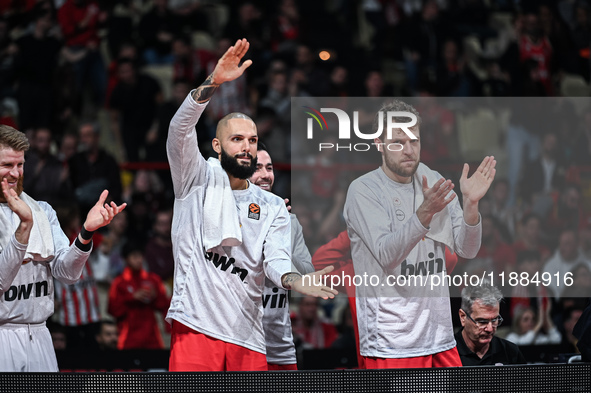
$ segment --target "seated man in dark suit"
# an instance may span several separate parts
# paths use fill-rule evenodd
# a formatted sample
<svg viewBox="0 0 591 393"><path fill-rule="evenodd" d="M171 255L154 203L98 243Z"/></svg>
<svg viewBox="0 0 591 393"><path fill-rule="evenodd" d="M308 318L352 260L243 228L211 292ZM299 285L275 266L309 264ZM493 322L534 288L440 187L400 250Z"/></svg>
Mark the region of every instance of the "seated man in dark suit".
<svg viewBox="0 0 591 393"><path fill-rule="evenodd" d="M500 303L503 297L501 291L485 280L480 286L467 287L462 290L462 300L459 312L462 328L455 336L457 347L463 366L525 364L526 360L519 350L518 346L508 341L495 336L498 327L504 319L499 315Z"/></svg>

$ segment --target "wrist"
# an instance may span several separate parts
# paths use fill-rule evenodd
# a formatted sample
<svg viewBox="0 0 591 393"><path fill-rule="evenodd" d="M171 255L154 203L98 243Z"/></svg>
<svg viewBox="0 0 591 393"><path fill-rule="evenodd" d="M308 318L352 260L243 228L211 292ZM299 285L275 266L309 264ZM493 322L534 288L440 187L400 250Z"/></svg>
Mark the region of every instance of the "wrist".
<svg viewBox="0 0 591 393"><path fill-rule="evenodd" d="M296 282L301 279L302 275L296 272L289 272L291 273L287 273L282 276L281 281L282 284L285 289L291 290Z"/></svg>
<svg viewBox="0 0 591 393"><path fill-rule="evenodd" d="M95 231L90 231L86 229L85 225L83 225L80 231L80 233L79 235L82 240L86 241L90 241Z"/></svg>

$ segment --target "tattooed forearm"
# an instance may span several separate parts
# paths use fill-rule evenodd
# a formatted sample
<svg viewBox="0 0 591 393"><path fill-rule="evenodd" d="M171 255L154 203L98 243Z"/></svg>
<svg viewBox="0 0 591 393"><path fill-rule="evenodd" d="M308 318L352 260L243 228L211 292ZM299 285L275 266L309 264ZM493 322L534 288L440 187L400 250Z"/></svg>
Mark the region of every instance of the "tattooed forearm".
<svg viewBox="0 0 591 393"><path fill-rule="evenodd" d="M297 273L286 273L282 278L282 282L283 286L287 289L291 289L294 282L301 278L301 275Z"/></svg>
<svg viewBox="0 0 591 393"><path fill-rule="evenodd" d="M213 82L213 73L193 92L192 97L197 103L204 103L208 101L213 95L219 86L220 85Z"/></svg>

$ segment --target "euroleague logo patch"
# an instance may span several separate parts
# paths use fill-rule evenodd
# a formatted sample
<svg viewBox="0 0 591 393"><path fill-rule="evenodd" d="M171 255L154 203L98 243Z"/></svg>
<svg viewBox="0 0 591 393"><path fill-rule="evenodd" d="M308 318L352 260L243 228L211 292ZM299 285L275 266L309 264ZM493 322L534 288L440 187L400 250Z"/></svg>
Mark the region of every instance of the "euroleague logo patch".
<svg viewBox="0 0 591 393"><path fill-rule="evenodd" d="M259 205L255 203L251 203L249 206L248 210L249 210L248 214L248 218L259 220L260 218L260 207Z"/></svg>

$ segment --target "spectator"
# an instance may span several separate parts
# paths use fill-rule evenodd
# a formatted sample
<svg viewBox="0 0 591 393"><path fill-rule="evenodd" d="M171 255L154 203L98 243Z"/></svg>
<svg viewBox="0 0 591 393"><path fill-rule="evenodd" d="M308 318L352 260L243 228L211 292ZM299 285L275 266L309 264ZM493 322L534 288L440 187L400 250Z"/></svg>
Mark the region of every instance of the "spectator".
<svg viewBox="0 0 591 393"><path fill-rule="evenodd" d="M583 263L591 268L591 262L583 260L578 249L578 236L576 231L572 229L564 229L560 235L558 248L553 255L544 266L543 271L551 274L553 278L547 289L557 298L560 298L565 288L565 276L579 263ZM572 279L572 272L570 276Z"/></svg>
<svg viewBox="0 0 591 393"><path fill-rule="evenodd" d="M508 206L509 194L509 184L507 179L498 179L492 184L491 205L491 214L501 226L500 231L501 236L505 242L512 243L516 235L516 209Z"/></svg>
<svg viewBox="0 0 591 393"><path fill-rule="evenodd" d="M68 171L64 166L50 151L52 140L52 134L50 130L46 128L39 128L34 131L31 146L33 148L26 153L25 169L28 175L24 183L24 189L29 195L37 200L42 200L52 204L62 201L68 201L72 199L71 190L68 178Z"/></svg>
<svg viewBox="0 0 591 393"><path fill-rule="evenodd" d="M515 254L511 246L504 242L501 236L498 223L492 216L482 216L482 241L480 249L475 258L483 260L487 267L486 271L493 271L497 274L510 269L515 265Z"/></svg>
<svg viewBox="0 0 591 393"><path fill-rule="evenodd" d="M121 59L118 65L119 82L112 91L109 104L110 109L112 130L121 146L125 149L122 153L125 162L137 162L145 157L145 150L147 136L150 130L155 124L157 109L162 99L161 89L157 81L148 75L138 73L137 66L133 60Z"/></svg>
<svg viewBox="0 0 591 393"><path fill-rule="evenodd" d="M320 349L329 348L337 338L338 332L333 324L323 321L318 314L319 299L315 297L311 297L307 296L302 298L298 305L298 312L295 321L292 322L294 336L294 340L300 344L305 349Z"/></svg>
<svg viewBox="0 0 591 393"><path fill-rule="evenodd" d="M538 308L538 298L547 298L549 294L546 286L541 285L537 285L533 282L529 282L527 286L520 284L511 287L511 296L509 301L510 305L510 315L513 319L517 309L532 308L535 312ZM541 278L543 264L539 252L532 250L522 250L517 254L516 263L512 271L516 273L521 277L521 274L526 274L532 279L535 277Z"/></svg>
<svg viewBox="0 0 591 393"><path fill-rule="evenodd" d="M178 79L173 82L172 96L169 100L161 104L158 109L156 119L157 125L151 128L146 140L146 161L165 162L167 158L165 149L164 148L168 134L168 128L171 120L174 114L190 91L190 83L182 79ZM167 176L168 180L171 177Z"/></svg>
<svg viewBox="0 0 591 393"><path fill-rule="evenodd" d="M62 164L67 166L67 164L72 157L77 153L78 147L78 138L77 134L73 133L67 133L62 136L60 144L58 155L57 157Z"/></svg>
<svg viewBox="0 0 591 393"><path fill-rule="evenodd" d="M172 280L174 271L174 261L172 249L171 231L172 223L172 209L157 211L152 230L152 234L148 239L145 252L147 267L149 271L158 275L164 283L172 284Z"/></svg>
<svg viewBox="0 0 591 393"><path fill-rule="evenodd" d="M521 219L521 228L519 228L519 239L512 245L516 256L520 251L527 250L536 251L539 253L543 263L549 258L551 253L550 249L546 246L541 234L541 221L539 217L532 213L528 213Z"/></svg>
<svg viewBox="0 0 591 393"><path fill-rule="evenodd" d="M80 124L79 129L79 139L80 137L79 151L69 160L68 164L70 179L77 200L80 206L82 215L92 206L92 196L101 190L108 187L112 191L110 195L113 200L117 201L121 200L121 184L119 166L113 157L103 149L99 145L100 132L98 124L85 121Z"/></svg>
<svg viewBox="0 0 591 393"><path fill-rule="evenodd" d="M554 325L550 316L551 309L549 300L545 298L537 298L543 307L539 308L536 319L536 312L530 307L525 308L519 307L516 311L513 320L512 331L506 336L506 340L518 345L535 345L560 344L562 337L555 325ZM546 308L542 304L547 304Z"/></svg>
<svg viewBox="0 0 591 393"><path fill-rule="evenodd" d="M551 194L564 187L566 169L561 157L559 157L558 142L557 135L553 132L547 132L542 139L542 145L541 156L525 167L525 171L521 181L521 195L525 203L529 206L539 215L543 217L547 215L551 208L552 201Z"/></svg>
<svg viewBox="0 0 591 393"><path fill-rule="evenodd" d="M48 322L47 325L51 335L54 350L59 351L63 351L68 349L68 342L66 333L64 328L57 324Z"/></svg>
<svg viewBox="0 0 591 393"><path fill-rule="evenodd" d="M118 349L117 347L119 335L116 323L110 320L102 320L98 326L97 331L95 335L95 339L97 344L97 348L101 351L113 351Z"/></svg>
<svg viewBox="0 0 591 393"><path fill-rule="evenodd" d="M155 0L152 7L141 19L139 25L139 35L143 40L144 47L143 58L147 64L172 64L173 58L171 51L174 36L179 33L181 27L179 18L168 8L168 0Z"/></svg>
<svg viewBox="0 0 591 393"><path fill-rule="evenodd" d="M123 273L114 279L109 294L109 313L117 319L118 329L121 333L117 345L118 349L160 349L165 348L154 312L158 311L164 315L170 303L166 290L161 280L156 274L148 272L142 268L145 261L145 254L142 248L137 244L128 242L123 246L121 254L127 264Z"/></svg>
<svg viewBox="0 0 591 393"><path fill-rule="evenodd" d="M47 11L38 11L34 16L34 26L33 31L17 40L18 52L15 63L16 78L18 87L17 92L19 111L19 125L26 133L37 128L48 127L52 125L53 114L55 109L53 105L54 95L53 91L61 44L56 38L48 35L53 23L51 13Z"/></svg>
<svg viewBox="0 0 591 393"><path fill-rule="evenodd" d="M485 281L479 286L472 287L468 286L462 290L462 303L459 312L462 329L455 334L458 350L463 366L510 364L526 364L525 359L515 344L495 336L498 327L503 320L499 313L501 301L503 297L499 289Z"/></svg>
<svg viewBox="0 0 591 393"><path fill-rule="evenodd" d="M105 91L107 84L106 71L100 49L99 25L107 19L107 14L100 10L98 3L93 0L67 0L58 11L58 19L65 39L65 57L74 67L76 78L78 99L81 99L85 88L89 83L92 87L94 103L99 108L104 105Z"/></svg>

